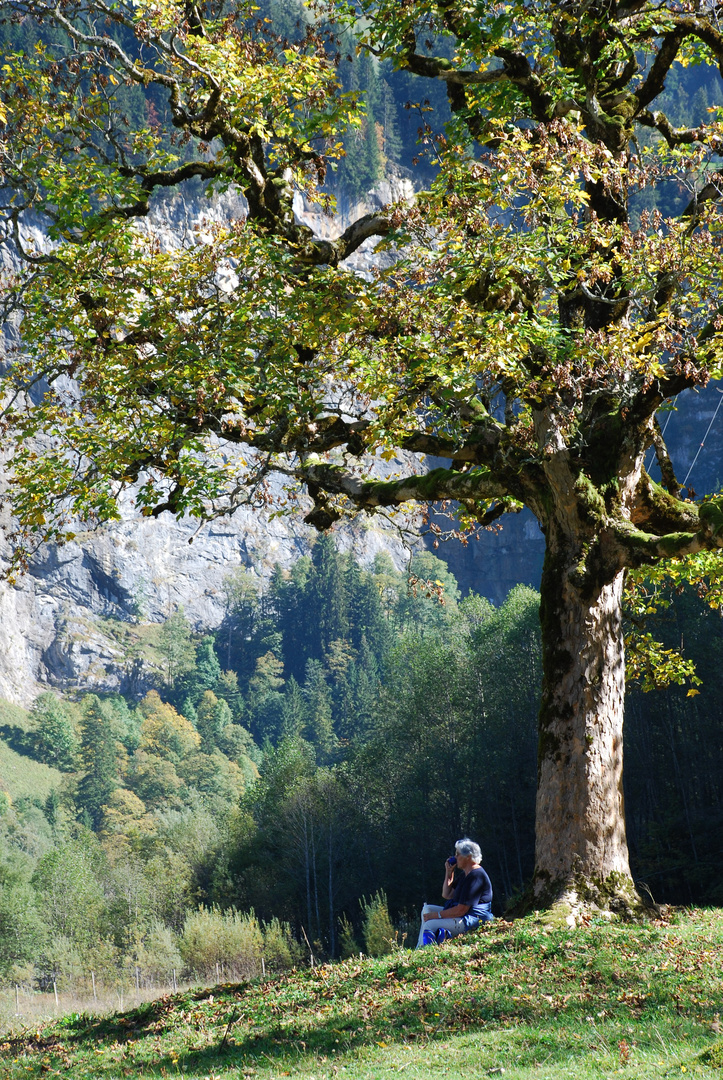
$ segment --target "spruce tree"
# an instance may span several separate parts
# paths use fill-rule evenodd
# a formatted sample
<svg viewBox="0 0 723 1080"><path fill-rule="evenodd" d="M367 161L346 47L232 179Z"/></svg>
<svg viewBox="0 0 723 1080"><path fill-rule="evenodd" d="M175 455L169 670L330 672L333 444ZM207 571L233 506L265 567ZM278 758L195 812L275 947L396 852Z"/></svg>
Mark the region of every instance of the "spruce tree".
<svg viewBox="0 0 723 1080"><path fill-rule="evenodd" d="M259 585L256 579L245 571L238 571L225 580L224 589L226 600L226 608L224 620L217 634L217 646L221 660L227 669L236 671L240 679L245 682L252 675L257 654L254 644L257 638L260 615Z"/></svg>
<svg viewBox="0 0 723 1080"><path fill-rule="evenodd" d="M380 685L379 664L365 637L361 643L357 660L350 668L348 675L353 705L353 724L349 724L346 733L347 737L362 741L370 730L377 710Z"/></svg>
<svg viewBox="0 0 723 1080"><path fill-rule="evenodd" d="M276 629L281 635L281 646L274 651L283 656L285 672L299 680L303 680L306 661L316 648L314 636L310 635L307 604L308 596L308 581L312 562L305 557L296 563L289 574L285 575L280 566L275 566L269 586L267 603L265 608Z"/></svg>
<svg viewBox="0 0 723 1080"><path fill-rule="evenodd" d="M382 158L376 124L376 113L380 97L375 64L366 54L356 56L352 47L350 64L344 66L342 72L345 88L349 93L357 95L358 109L354 124L348 129L343 138L344 155L338 169L338 184L344 194L354 200L360 199L375 185L382 175Z"/></svg>
<svg viewBox="0 0 723 1080"><path fill-rule="evenodd" d="M390 644L390 627L385 615L378 585L372 574L362 570L354 558L349 558L346 573L350 634L351 643L356 651L360 650L363 639L379 661L383 657Z"/></svg>
<svg viewBox="0 0 723 1080"><path fill-rule="evenodd" d="M95 695L87 695L83 702L80 729L80 762L84 772L77 789L76 804L82 816L87 816L96 831L101 827L103 815L103 808L108 798L117 785L117 751L110 723L104 712L100 699Z"/></svg>
<svg viewBox="0 0 723 1080"><path fill-rule="evenodd" d="M286 684L282 712L282 727L281 732L282 738L297 738L301 736L306 720L306 703L299 684L292 675Z"/></svg>
<svg viewBox="0 0 723 1080"><path fill-rule="evenodd" d="M202 738L204 752L209 753L220 746L223 741L224 735L227 729L232 726L233 720L229 705L223 698L219 699L212 691L206 690L203 695L197 707L197 729Z"/></svg>
<svg viewBox="0 0 723 1080"><path fill-rule="evenodd" d="M320 765L326 763L334 753L338 744L333 725L332 698L323 665L318 661L312 659L307 662L306 677L303 688L303 693L306 700L307 712L305 731L305 736L315 748Z"/></svg>
<svg viewBox="0 0 723 1080"><path fill-rule="evenodd" d="M213 638L205 636L196 648L196 659L194 677L196 692L202 693L207 690L215 690L221 675L221 668L215 651Z"/></svg>
<svg viewBox="0 0 723 1080"><path fill-rule="evenodd" d="M382 138L383 166L387 166L391 163L397 163L401 160L402 152L402 139L400 133L398 119L398 109L393 90L388 79L393 77L389 68L380 81L380 101L378 107L378 114L382 130Z"/></svg>
<svg viewBox="0 0 723 1080"><path fill-rule="evenodd" d="M175 612L161 626L158 649L164 661L164 674L166 685L172 691L182 676L192 668L194 663L194 649L191 637L191 628L182 608Z"/></svg>
<svg viewBox="0 0 723 1080"><path fill-rule="evenodd" d="M262 743L266 740L277 740L281 730L284 699L283 690L284 683L282 662L271 651L257 659L256 671L249 683L248 709L249 725L252 733L257 742Z"/></svg>
<svg viewBox="0 0 723 1080"><path fill-rule="evenodd" d="M221 668L215 651L213 638L206 636L198 643L195 649L195 662L192 668L186 672L182 680L178 681L172 696L174 703L190 699L196 709L206 691L215 691L221 674Z"/></svg>
<svg viewBox="0 0 723 1080"><path fill-rule="evenodd" d="M239 688L238 677L237 673L231 669L221 672L214 691L218 697L223 699L228 705L234 721L239 721L243 715L244 709L244 702Z"/></svg>
<svg viewBox="0 0 723 1080"><path fill-rule="evenodd" d="M344 569L344 561L337 551L333 538L328 534L321 534L315 543L312 556L312 567L307 592L307 623L309 639L314 642L313 657L320 659L324 657L333 641L347 641L349 636L348 597Z"/></svg>

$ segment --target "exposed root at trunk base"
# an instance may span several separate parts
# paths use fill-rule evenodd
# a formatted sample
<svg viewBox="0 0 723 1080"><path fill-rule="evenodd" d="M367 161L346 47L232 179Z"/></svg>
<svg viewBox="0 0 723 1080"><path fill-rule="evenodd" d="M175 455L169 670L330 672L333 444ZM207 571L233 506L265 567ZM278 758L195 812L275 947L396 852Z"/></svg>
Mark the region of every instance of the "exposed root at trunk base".
<svg viewBox="0 0 723 1080"><path fill-rule="evenodd" d="M568 882L552 882L544 875L538 872L520 897L515 899L506 913L507 917L519 918L537 911L539 923L555 928L571 928L588 923L592 917L623 921L639 921L660 915L660 909L645 891L638 891L630 877L613 872L603 880L578 872Z"/></svg>

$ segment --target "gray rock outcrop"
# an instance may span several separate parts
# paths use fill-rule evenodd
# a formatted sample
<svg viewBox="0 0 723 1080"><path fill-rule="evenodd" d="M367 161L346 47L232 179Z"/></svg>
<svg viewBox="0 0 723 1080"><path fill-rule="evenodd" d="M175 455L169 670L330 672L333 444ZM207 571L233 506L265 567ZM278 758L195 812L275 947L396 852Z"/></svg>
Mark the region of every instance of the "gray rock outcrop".
<svg viewBox="0 0 723 1080"><path fill-rule="evenodd" d="M229 518L212 521L198 532L197 520L175 520L169 513L152 520L138 514L129 495L124 501L122 521L85 534L63 547L44 546L33 560L28 573L14 584L0 583L0 697L27 706L42 689L55 688L60 691L118 691L140 694L153 682L153 672L129 655L118 627L146 622L159 623L181 607L196 631L213 630L224 616L224 580L243 568L262 584L277 563L286 569L301 556L310 553L316 533L297 516L270 519L270 515L242 509ZM241 194L230 192L222 197L199 201L178 196L159 198L149 226L167 249L211 223L245 216L245 204ZM352 551L367 566L378 552L387 551L400 570L409 556L396 531L382 519L363 517L336 527L338 548ZM391 200L408 198L414 193L409 180L393 179L368 196L366 202L347 209L350 214L364 213ZM297 196L296 211L321 236L335 235L345 225ZM354 255L354 270L369 273L375 259L372 239ZM29 222L28 231L37 250L47 246L40 222ZM380 472L391 475L402 462L380 463ZM7 249L3 249L6 268L13 266Z"/></svg>

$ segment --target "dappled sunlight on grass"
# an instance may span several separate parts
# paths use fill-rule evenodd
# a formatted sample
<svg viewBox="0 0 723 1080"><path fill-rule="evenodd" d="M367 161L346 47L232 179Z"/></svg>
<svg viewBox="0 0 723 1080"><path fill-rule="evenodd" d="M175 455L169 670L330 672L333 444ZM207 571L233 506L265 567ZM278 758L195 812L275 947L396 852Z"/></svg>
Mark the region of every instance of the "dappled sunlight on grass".
<svg viewBox="0 0 723 1080"><path fill-rule="evenodd" d="M436 1073L463 1077L506 1073L504 1077L650 1077L710 1073L716 1066L699 1057L716 1044L719 1014L723 1011L723 911L695 911L668 923L594 925L576 930L548 929L529 918L513 924L497 923L468 938L419 952L400 951L379 960L353 960L254 981L163 997L131 1011L102 1018L72 1016L45 1028L7 1041L2 1048L2 1075L11 1078L73 1074L79 1080L180 1075L195 1078L306 1076L382 1077L404 1071L408 1078Z"/></svg>

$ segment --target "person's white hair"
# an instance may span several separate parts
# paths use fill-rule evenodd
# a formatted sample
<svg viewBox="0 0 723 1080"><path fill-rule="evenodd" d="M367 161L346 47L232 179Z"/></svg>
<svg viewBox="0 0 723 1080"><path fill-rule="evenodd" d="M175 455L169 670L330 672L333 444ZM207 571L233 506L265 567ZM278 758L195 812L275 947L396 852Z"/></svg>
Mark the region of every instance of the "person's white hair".
<svg viewBox="0 0 723 1080"><path fill-rule="evenodd" d="M469 856L476 862L481 862L482 854L480 846L475 842L466 837L456 842L455 849L457 855L465 857Z"/></svg>

